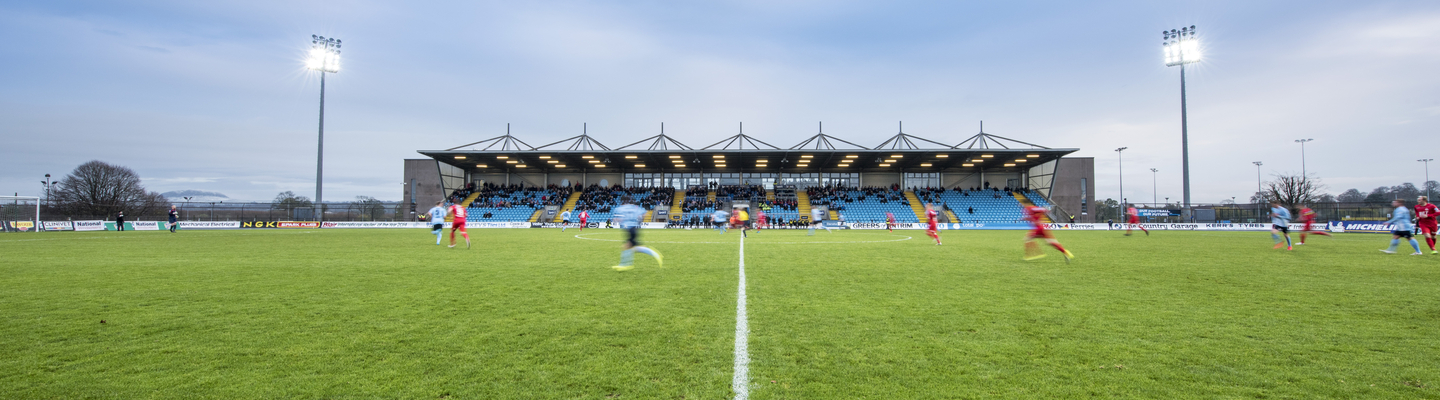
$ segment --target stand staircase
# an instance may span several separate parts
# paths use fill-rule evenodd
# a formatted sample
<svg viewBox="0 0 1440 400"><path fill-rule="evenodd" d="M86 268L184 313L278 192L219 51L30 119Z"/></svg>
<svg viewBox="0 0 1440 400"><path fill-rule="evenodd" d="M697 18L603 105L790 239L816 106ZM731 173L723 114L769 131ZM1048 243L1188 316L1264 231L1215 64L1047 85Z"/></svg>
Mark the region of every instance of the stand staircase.
<svg viewBox="0 0 1440 400"><path fill-rule="evenodd" d="M1015 197L1020 204L1025 207L1031 207L1036 205L1023 195L1017 192L1011 192L1012 196ZM1055 222L1047 214L1043 216L1041 222L1046 223L1051 223Z"/></svg>
<svg viewBox="0 0 1440 400"><path fill-rule="evenodd" d="M912 190L905 190L904 194L910 205L910 206L918 221L923 223L927 221L923 205Z"/></svg>
<svg viewBox="0 0 1440 400"><path fill-rule="evenodd" d="M811 215L811 207L807 191L796 189L797 207L797 211L801 219L808 221Z"/></svg>
<svg viewBox="0 0 1440 400"><path fill-rule="evenodd" d="M582 191L574 191L563 206L557 212L552 222L558 223L563 221L561 216L563 212L573 210L582 194Z"/></svg>

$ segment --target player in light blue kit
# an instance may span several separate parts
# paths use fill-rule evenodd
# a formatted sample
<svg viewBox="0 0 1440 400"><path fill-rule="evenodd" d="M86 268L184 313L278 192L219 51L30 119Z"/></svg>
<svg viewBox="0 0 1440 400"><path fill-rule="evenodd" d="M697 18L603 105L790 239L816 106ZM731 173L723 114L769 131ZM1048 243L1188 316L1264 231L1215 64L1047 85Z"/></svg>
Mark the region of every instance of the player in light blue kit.
<svg viewBox="0 0 1440 400"><path fill-rule="evenodd" d="M562 223L562 233L567 229L569 224L571 224L571 211L568 210L561 213Z"/></svg>
<svg viewBox="0 0 1440 400"><path fill-rule="evenodd" d="M817 225L823 228L828 232L833 233L833 232L829 227L824 225L823 221L824 213L820 208L811 208L811 223L807 235L808 236L813 236Z"/></svg>
<svg viewBox="0 0 1440 400"><path fill-rule="evenodd" d="M1405 205L1404 200L1396 199L1391 203L1395 208L1390 219L1386 222L1393 225L1392 230L1393 237L1388 249L1380 250L1381 252L1395 254L1401 238L1407 238L1410 244L1416 251L1410 255L1422 255L1418 242L1413 236L1414 225L1412 224L1410 211Z"/></svg>
<svg viewBox="0 0 1440 400"><path fill-rule="evenodd" d="M712 215L712 222L714 229L719 231L723 234L727 231L726 227L728 223L729 213L723 210L716 210Z"/></svg>
<svg viewBox="0 0 1440 400"><path fill-rule="evenodd" d="M432 232L437 238L436 245L440 245L443 237L445 219L447 212L443 206L444 202L436 202L438 203L427 212L429 221L431 222L432 228Z"/></svg>
<svg viewBox="0 0 1440 400"><path fill-rule="evenodd" d="M1272 208L1270 215L1272 219L1272 238L1275 242L1274 249L1279 249L1282 244L1280 240L1282 233L1284 237L1284 244L1288 250L1293 250L1290 237L1288 235L1288 226L1291 215L1288 209L1284 207L1277 201L1271 201Z"/></svg>
<svg viewBox="0 0 1440 400"><path fill-rule="evenodd" d="M663 267L662 256L657 251L640 245L638 238L641 222L646 210L635 204L631 197L624 195L621 199L622 205L614 209L614 219L626 233L626 240L622 251L620 264L611 268L621 271L633 269L633 253L637 251L654 257L658 265Z"/></svg>

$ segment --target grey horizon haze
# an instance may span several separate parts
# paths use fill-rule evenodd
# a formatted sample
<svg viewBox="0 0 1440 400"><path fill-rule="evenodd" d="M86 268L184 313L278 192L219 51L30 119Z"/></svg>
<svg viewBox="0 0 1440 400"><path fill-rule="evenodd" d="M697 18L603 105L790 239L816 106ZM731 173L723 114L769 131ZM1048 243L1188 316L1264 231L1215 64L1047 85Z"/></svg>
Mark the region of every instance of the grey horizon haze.
<svg viewBox="0 0 1440 400"><path fill-rule="evenodd" d="M312 33L345 42L341 72L327 76L324 192L327 201L347 201L359 196L400 200L402 158L422 158L415 150L447 148L503 134L508 122L516 136L535 146L578 134L586 122L591 135L613 148L657 133L663 121L667 134L697 148L734 133L743 120L748 135L786 147L816 132L816 121L824 121L825 133L872 147L894 133L899 120L910 134L952 144L975 134L982 119L987 132L1052 147L1080 147L1076 156L1096 158L1097 198L1119 198L1116 148L1126 146L1125 175L1139 182L1158 167L1158 189L1127 187L1129 199L1181 198L1179 69L1163 66L1161 30L1197 25L1205 60L1187 67L1193 202L1208 203L1253 195L1257 160L1265 173L1300 173L1302 152L1295 139L1308 138L1306 169L1336 193L1425 180L1422 160L1438 153L1429 143L1440 116L1440 3L1415 1L1139 2L963 2L735 1L694 4L663 2L298 2L51 2L0 2L0 136L0 194L40 195L44 173L60 178L85 161L98 160L133 168L151 191L210 190L237 200L267 201L283 190L313 197L319 74L302 68Z"/></svg>

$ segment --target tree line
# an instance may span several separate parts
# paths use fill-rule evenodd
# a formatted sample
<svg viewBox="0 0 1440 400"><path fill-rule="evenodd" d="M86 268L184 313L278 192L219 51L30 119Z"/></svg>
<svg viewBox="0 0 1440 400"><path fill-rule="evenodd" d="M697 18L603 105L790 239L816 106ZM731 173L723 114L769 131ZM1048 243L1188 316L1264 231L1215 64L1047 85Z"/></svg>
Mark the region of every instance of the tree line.
<svg viewBox="0 0 1440 400"><path fill-rule="evenodd" d="M44 205L49 213L81 218L110 218L123 211L129 217L164 217L172 201L157 192L146 190L137 172L127 167L94 160L80 165L69 174L58 181ZM313 201L304 196L299 196L290 190L278 194L271 203L271 209L284 210L288 216L296 209L314 207ZM386 215L385 205L381 201L369 196L358 196L349 205L348 210L380 220Z"/></svg>

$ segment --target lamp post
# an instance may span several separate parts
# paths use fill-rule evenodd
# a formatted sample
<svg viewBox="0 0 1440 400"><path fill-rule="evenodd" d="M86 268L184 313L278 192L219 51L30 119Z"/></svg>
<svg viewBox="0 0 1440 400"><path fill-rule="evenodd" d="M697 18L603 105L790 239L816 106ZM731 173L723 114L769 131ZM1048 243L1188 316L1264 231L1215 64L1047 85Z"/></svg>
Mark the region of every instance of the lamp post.
<svg viewBox="0 0 1440 400"><path fill-rule="evenodd" d="M1429 185L1430 179L1428 175L1428 162L1435 160L1433 159L1419 159L1421 160L1416 160L1425 164L1425 177L1426 175L1425 182L1421 184L1425 187L1427 200L1431 195L1431 191Z"/></svg>
<svg viewBox="0 0 1440 400"><path fill-rule="evenodd" d="M193 196L188 196L186 197L181 197L185 200L186 210L186 215L188 218L188 204L191 198L192 200Z"/></svg>
<svg viewBox="0 0 1440 400"><path fill-rule="evenodd" d="M1119 174L1120 196L1122 198L1121 207L1122 211L1125 207L1126 200L1124 196L1123 187L1123 151L1129 148L1127 147L1120 147L1115 150L1117 154L1119 162Z"/></svg>
<svg viewBox="0 0 1440 400"><path fill-rule="evenodd" d="M1260 167L1264 164L1260 161L1251 162L1257 167L1257 193L1262 192L1262 183L1261 172Z"/></svg>
<svg viewBox="0 0 1440 400"><path fill-rule="evenodd" d="M1191 199L1188 157L1188 126L1186 100L1185 75L1185 64L1194 63L1200 61L1201 57L1196 27L1192 25L1178 30L1174 29L1162 31L1165 66L1180 66L1181 96L1182 148L1182 159L1183 193L1184 208L1188 214Z"/></svg>
<svg viewBox="0 0 1440 400"><path fill-rule="evenodd" d="M1308 180L1308 173L1306 172L1305 153L1305 143L1315 140L1307 138L1308 139L1301 139L1295 140L1296 143L1300 143L1302 148L1302 178Z"/></svg>
<svg viewBox="0 0 1440 400"><path fill-rule="evenodd" d="M339 73L339 59L341 44L341 40L333 38L326 38L322 36L312 35L312 47L305 65L309 69L319 71L321 75L320 86L319 129L317 151L317 171L315 205L320 210L318 220L323 220L322 192L323 172L323 138L325 78L326 73Z"/></svg>
<svg viewBox="0 0 1440 400"><path fill-rule="evenodd" d="M1149 168L1152 172L1152 203L1156 203L1156 197L1158 194L1158 177L1157 179L1158 169L1156 168ZM1167 204L1168 202L1168 196L1167 198Z"/></svg>
<svg viewBox="0 0 1440 400"><path fill-rule="evenodd" d="M53 204L51 200L50 190L52 185L51 178L51 174L44 174L45 179L42 183L44 189L45 197L45 202L47 206L53 207ZM1428 168L1427 170L1427 177L1428 175Z"/></svg>

